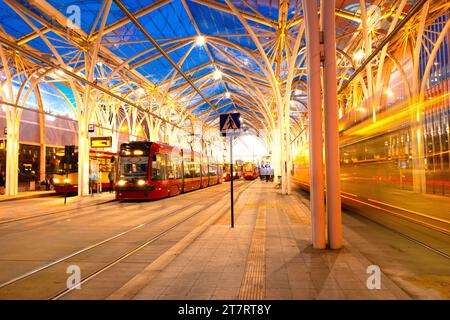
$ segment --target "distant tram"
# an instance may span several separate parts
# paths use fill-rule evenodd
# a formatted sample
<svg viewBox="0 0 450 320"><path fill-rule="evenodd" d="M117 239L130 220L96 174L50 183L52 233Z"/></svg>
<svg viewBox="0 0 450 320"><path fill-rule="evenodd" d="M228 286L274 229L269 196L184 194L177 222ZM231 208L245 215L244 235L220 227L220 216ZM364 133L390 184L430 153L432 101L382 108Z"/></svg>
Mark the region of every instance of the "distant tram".
<svg viewBox="0 0 450 320"><path fill-rule="evenodd" d="M243 175L244 179L248 180L252 180L256 179L259 175L259 169L254 163L250 162L245 162L243 165Z"/></svg>
<svg viewBox="0 0 450 320"><path fill-rule="evenodd" d="M63 193L73 194L78 193L78 160L72 167L68 167L64 157L64 149L56 151L57 163L56 172L52 173L54 189L57 194L65 194ZM90 150L89 159L89 167L91 172L96 172L97 178L95 185L93 185L93 192L97 192L101 190L111 189L108 177L110 171L114 170L113 163L117 155L116 153L99 151L95 150ZM75 158L78 159L78 151L75 149Z"/></svg>
<svg viewBox="0 0 450 320"><path fill-rule="evenodd" d="M223 177L224 181L230 181L231 179L230 175L231 169L230 164L227 163L223 165ZM238 164L234 164L233 167L233 173L234 179L240 179L240 178L242 175L242 165Z"/></svg>
<svg viewBox="0 0 450 320"><path fill-rule="evenodd" d="M139 141L122 144L120 148L119 161L119 180L116 185L116 199L121 200L150 200L163 198L222 183L222 169L215 159L194 151L187 149L180 149L176 147L161 143Z"/></svg>

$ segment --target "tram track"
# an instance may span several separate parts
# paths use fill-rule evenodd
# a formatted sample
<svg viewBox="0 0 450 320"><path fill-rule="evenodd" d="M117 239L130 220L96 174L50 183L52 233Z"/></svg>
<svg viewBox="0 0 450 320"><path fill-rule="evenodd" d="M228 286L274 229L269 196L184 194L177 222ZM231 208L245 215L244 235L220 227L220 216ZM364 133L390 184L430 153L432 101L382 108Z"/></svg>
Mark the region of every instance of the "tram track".
<svg viewBox="0 0 450 320"><path fill-rule="evenodd" d="M88 209L96 207L96 209L101 206L117 203L122 203L126 202L128 203L132 203L132 201L119 201L115 199L107 200L73 208L69 208L61 210L55 211L34 215L0 221L0 227L7 226L17 222L21 222L25 221L28 222L35 219L41 218L50 217L57 214L68 214L71 216L57 216L54 220L46 221L36 221L47 224L56 222L70 218L75 218L82 217L88 215L92 213L91 211L76 213L78 214L71 214L69 212L76 212L81 210ZM176 196L179 199L185 196L189 195L189 193L184 193ZM161 199L158 201L164 201L170 199L171 197L167 198ZM147 201L150 203L156 203L153 201Z"/></svg>
<svg viewBox="0 0 450 320"><path fill-rule="evenodd" d="M80 285L90 280L131 256L139 252L146 247L162 238L173 230L189 221L209 207L217 203L217 196L221 200L228 189L217 192L219 193L205 204L204 199L200 199L191 203L186 207L178 208L171 210L165 214L148 220L133 227L86 247L26 273L0 284L0 299L2 295L1 291L8 287L25 281L32 282L33 277L46 277L42 274L47 272L47 275L52 272L51 269L59 266L74 258L79 258L85 253L91 253L96 249L104 249L101 247L120 238L131 234L135 231L144 231L144 228L164 220L177 217L184 212L189 212L187 216L183 217L157 233L153 236L142 241L109 262L91 272L81 280ZM66 288L64 289L58 289L57 292L52 294L48 299L55 300L64 296L70 292L74 288ZM249 187L250 183L248 185L242 182L238 184L237 197L239 197L242 192ZM190 212L189 210L197 207L199 203L203 203L201 207ZM63 278L68 276L64 273ZM192 193L188 193L184 195L187 196ZM223 211L228 207L225 205Z"/></svg>
<svg viewBox="0 0 450 320"><path fill-rule="evenodd" d="M366 209L371 209L386 216L388 216L394 219L399 219L408 223L432 230L446 237L450 237L450 222L446 220L413 211L384 203L371 199L362 199L356 195L344 192L341 192L341 197L343 201L343 206L348 208L352 212L364 217L374 223L385 228L398 235L436 254L445 258L450 259L450 254L439 249L434 245L422 240L416 238L389 225L388 223L381 221L381 218L377 219L372 215L363 212L364 210L360 210L354 205L356 204ZM301 189L309 193L309 186L296 180L293 182ZM301 196L299 200L309 207L309 203L305 203Z"/></svg>
<svg viewBox="0 0 450 320"><path fill-rule="evenodd" d="M67 213L69 212L81 210L110 203L112 203L116 201L115 199L111 199L102 202L98 202L79 207L73 208L68 208L63 210L53 211L35 215L26 216L18 218L4 220L0 220L0 226L9 224L17 222L28 221L32 219L34 219L51 216L57 214Z"/></svg>

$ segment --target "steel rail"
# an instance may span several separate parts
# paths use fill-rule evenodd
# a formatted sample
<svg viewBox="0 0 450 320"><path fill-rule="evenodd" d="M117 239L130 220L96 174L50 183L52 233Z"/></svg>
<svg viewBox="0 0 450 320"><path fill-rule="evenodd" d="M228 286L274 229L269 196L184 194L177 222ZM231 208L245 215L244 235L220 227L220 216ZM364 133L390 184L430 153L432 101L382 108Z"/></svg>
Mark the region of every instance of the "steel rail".
<svg viewBox="0 0 450 320"><path fill-rule="evenodd" d="M64 213L72 211L77 211L81 209L84 209L89 208L94 206L103 205L117 201L114 199L110 199L112 200L108 200L101 202L97 203L75 208L68 208L64 210L49 212L41 214L28 216L12 219L4 220L0 220L0 225L8 224L25 220L33 219L56 214L60 213ZM79 216L83 214L81 214L80 215L76 215L77 218ZM75 216L70 216L73 217Z"/></svg>
<svg viewBox="0 0 450 320"><path fill-rule="evenodd" d="M116 239L148 225L155 222L176 214L181 211L186 210L186 207L176 209L172 210L166 214L158 217L154 217L140 224L100 241L60 258L42 266L32 270L0 284L0 289L1 289L28 278L38 273L50 268L67 260L81 254L96 248L104 244L112 241ZM188 205L192 206L201 202L205 200L203 198ZM191 217L197 214L205 208L202 208L197 211ZM228 189L223 190L218 193L225 193ZM51 297L58 296L61 292ZM183 195L186 196L190 194L188 193ZM157 237L159 238L163 235L159 235ZM131 251L133 251L137 248L135 248ZM97 274L97 271L93 272ZM92 274L88 276L90 278Z"/></svg>
<svg viewBox="0 0 450 320"><path fill-rule="evenodd" d="M80 281L79 286L87 282L102 273L108 270L117 264L121 262L127 258L140 251L149 245L155 242L168 233L180 225L191 219L200 213L205 209L201 208L194 213L183 219L177 222L168 228L142 243L131 250L112 261L101 268L93 272L82 280ZM62 290L48 299L49 300L57 300L71 292L76 287L66 288L67 289ZM242 193L245 190L250 186L250 182L249 184L243 186L239 192L237 199ZM227 205L222 211L219 217L221 217L225 211L228 207ZM182 208L179 210L183 210L186 208ZM228 191L228 189L225 190Z"/></svg>

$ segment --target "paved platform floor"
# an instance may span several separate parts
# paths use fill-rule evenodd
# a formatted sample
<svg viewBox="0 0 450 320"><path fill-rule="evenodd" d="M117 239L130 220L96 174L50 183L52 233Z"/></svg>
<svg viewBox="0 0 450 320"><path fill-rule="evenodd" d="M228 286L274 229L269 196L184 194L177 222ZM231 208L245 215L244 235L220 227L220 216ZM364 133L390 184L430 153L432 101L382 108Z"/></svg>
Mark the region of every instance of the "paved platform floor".
<svg viewBox="0 0 450 320"><path fill-rule="evenodd" d="M55 196L55 192L52 190L50 191L29 191L21 192L17 195L15 196L7 196L4 194L0 194L0 202L5 201L23 200L24 199L37 198Z"/></svg>
<svg viewBox="0 0 450 320"><path fill-rule="evenodd" d="M329 250L321 251L313 249L311 245L311 222L307 198L296 190L291 196L281 196L273 183L267 183L257 180L241 194L236 203L235 227L231 230L228 215L221 217L195 237L188 235L173 246L109 297L109 299L450 299L450 264L448 260L378 225L358 216L344 214L344 248L336 251ZM368 277L367 268L373 265L379 266L381 271L381 288L370 290L367 286Z"/></svg>
<svg viewBox="0 0 450 320"><path fill-rule="evenodd" d="M340 250L314 250L311 245L311 226L308 197L293 183L293 194L286 196L280 195L274 184L256 180L251 182L242 180L235 181L235 227L230 229L229 182L177 196L155 201L113 201L114 194L104 193L82 198L72 196L65 205L62 197L23 199L0 203L0 299L278 299L450 299L450 260L399 234L398 230L386 228L360 215L348 212L343 214L344 248ZM82 282L80 291L67 289L68 267L79 266ZM367 268L371 266L378 266L381 271L381 289L369 290L367 286L368 275Z"/></svg>
<svg viewBox="0 0 450 320"><path fill-rule="evenodd" d="M41 191L39 192L26 192L14 197L0 198L1 205L0 208L0 224L5 221L25 219L33 216L38 217L42 215L57 214L69 210L75 210L79 208L91 205L98 205L98 204L114 200L116 196L112 193L106 192L91 195L87 197L69 196L64 204L64 196L60 195L55 195L54 191Z"/></svg>

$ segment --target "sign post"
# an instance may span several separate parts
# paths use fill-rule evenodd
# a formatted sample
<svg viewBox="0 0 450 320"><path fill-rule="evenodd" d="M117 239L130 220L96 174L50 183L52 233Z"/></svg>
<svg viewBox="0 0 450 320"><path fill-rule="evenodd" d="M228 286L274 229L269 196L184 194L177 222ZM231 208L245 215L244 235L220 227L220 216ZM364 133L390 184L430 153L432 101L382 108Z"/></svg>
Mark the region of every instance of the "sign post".
<svg viewBox="0 0 450 320"><path fill-rule="evenodd" d="M230 136L230 193L231 207L230 205L231 211L231 228L234 228L234 192L233 188L234 184L233 163L233 137L240 134L240 113L231 113L229 114L224 114L220 115L220 127L221 135L227 137L225 136Z"/></svg>
<svg viewBox="0 0 450 320"><path fill-rule="evenodd" d="M234 182L233 167L233 150L232 152L233 144L233 138L234 137L230 136L230 174L231 180L230 180L231 200L231 228L234 228L234 197L233 186Z"/></svg>
<svg viewBox="0 0 450 320"><path fill-rule="evenodd" d="M71 170L74 162L75 149L75 145L66 145L65 148L65 157L64 155L65 160L66 174L66 178L64 179L65 185L65 191L64 204L66 204L67 195L68 191L68 178L69 170Z"/></svg>

